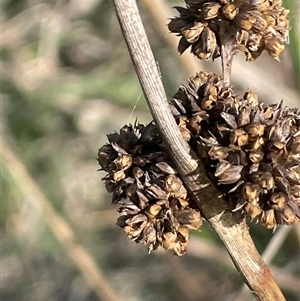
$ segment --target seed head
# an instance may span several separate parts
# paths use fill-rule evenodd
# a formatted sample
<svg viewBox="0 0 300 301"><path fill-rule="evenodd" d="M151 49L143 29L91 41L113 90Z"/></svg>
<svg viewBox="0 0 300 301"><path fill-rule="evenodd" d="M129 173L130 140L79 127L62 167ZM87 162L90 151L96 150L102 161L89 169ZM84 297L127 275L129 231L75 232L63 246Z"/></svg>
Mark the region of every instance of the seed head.
<svg viewBox="0 0 300 301"><path fill-rule="evenodd" d="M288 15L289 11L282 7L282 0L197 0L191 1L185 0L187 7L174 7L179 11L179 16L172 18L168 26L170 31L176 33L181 37L178 48L179 52L182 53L191 45L191 52L200 59L205 60L216 59L220 54L220 49L224 32L229 33L233 40L235 47L235 51L241 51L245 53L247 60L254 60L265 50L273 57L278 60L281 53L284 49L288 39L289 25Z"/></svg>
<svg viewBox="0 0 300 301"><path fill-rule="evenodd" d="M234 210L241 210L252 219L256 218L268 228L273 228L278 224L293 224L300 221L300 110L284 107L282 102L274 105L259 104L258 97L255 93L248 91L241 97L237 97L231 88L222 89L222 82L221 78L209 73L202 72L190 79L187 86L181 86L173 100L174 111L178 123L181 121L185 123L191 134L189 142L204 163L211 177L227 199L234 205ZM204 116L200 118L194 123L194 116Z"/></svg>
<svg viewBox="0 0 300 301"><path fill-rule="evenodd" d="M202 218L196 205L190 197L179 176L166 150L155 123L151 123L146 126L139 124L124 126L119 133L108 135L109 143L100 148L98 154L98 161L101 167L107 174L103 179L108 192L112 193L112 202L121 204L119 210L120 216L116 222L123 229L126 235L132 240L138 243L148 244L149 252L161 246L167 250L171 250L177 255L181 256L186 252L190 229L199 229L202 223Z"/></svg>

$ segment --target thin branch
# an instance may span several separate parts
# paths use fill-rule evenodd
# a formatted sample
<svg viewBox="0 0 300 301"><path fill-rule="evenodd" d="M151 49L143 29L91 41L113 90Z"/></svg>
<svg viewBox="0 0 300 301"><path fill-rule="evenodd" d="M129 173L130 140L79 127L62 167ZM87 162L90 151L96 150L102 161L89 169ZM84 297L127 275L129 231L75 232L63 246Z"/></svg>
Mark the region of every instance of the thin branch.
<svg viewBox="0 0 300 301"><path fill-rule="evenodd" d="M4 163L15 182L17 186L19 186L25 195L32 196L26 199L35 207L42 211L46 223L68 255L73 261L86 280L89 286L94 290L101 300L108 301L122 301L122 299L118 296L97 266L97 264L89 253L83 246L76 242L76 238L73 231L63 217L57 213L49 201L37 185L33 178L31 177L22 163L13 152L7 143L4 137L2 137L2 143L1 152Z"/></svg>
<svg viewBox="0 0 300 301"><path fill-rule="evenodd" d="M137 6L135 0L114 0L117 16L134 66L153 117L161 132L163 138L176 165L179 172L198 205L203 215L209 222L221 238L238 270L242 273L248 286L254 293L257 300L266 301L281 301L285 300L278 286L275 282L268 267L261 258L254 245L245 222L241 215L232 213L228 204L222 197L217 189L209 180L206 176L206 171L204 167L183 139L172 115L169 108L166 95L144 28L142 24ZM204 198L203 196L209 196L209 201Z"/></svg>

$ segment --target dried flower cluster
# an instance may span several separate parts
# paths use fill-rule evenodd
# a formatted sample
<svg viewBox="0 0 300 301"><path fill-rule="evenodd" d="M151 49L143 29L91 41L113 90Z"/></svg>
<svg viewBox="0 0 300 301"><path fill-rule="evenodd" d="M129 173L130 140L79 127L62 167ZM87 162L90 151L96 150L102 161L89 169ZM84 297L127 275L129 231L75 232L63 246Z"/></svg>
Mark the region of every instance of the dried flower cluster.
<svg viewBox="0 0 300 301"><path fill-rule="evenodd" d="M236 210L241 209L253 219L256 218L268 228L273 228L278 224L293 224L300 221L300 110L284 108L281 103L277 105L258 104L258 98L255 93L246 92L241 100L235 96L230 88L222 90L222 79L215 75L203 72L190 79L188 86L182 86L173 99L173 110L180 128L184 136L202 159L211 177L219 186L223 193L233 204Z"/></svg>
<svg viewBox="0 0 300 301"><path fill-rule="evenodd" d="M207 175L219 189L230 204L233 211L240 210L247 216L260 222L268 228L274 228L279 224L291 225L300 222L300 109L283 108L282 102L277 105L259 104L257 95L249 91L241 97L237 97L229 84L227 71L223 70L224 79L210 73L202 72L191 78L186 86L182 85L172 100L170 107L184 138L201 159L207 171ZM147 244L150 252L161 246L167 250L171 250L177 255L183 255L186 251L190 229L199 229L203 222L198 207L187 191L176 170L155 124L152 122L146 126L139 124L125 126L117 133L108 135L108 143L100 148L98 154L98 161L101 167L107 174L103 179L108 192L112 193L112 202L121 204L119 210L120 216L117 222L129 238L137 242ZM265 50L276 59L284 49L289 29L288 10L284 9L280 0L186 0L187 8L176 7L181 15L172 19L169 24L169 30L181 36L178 49L181 54L190 46L192 53L201 59L208 60L220 56L221 47L228 42L234 45L231 55L242 50L246 55L247 60L254 60ZM226 64L231 63L221 55Z"/></svg>
<svg viewBox="0 0 300 301"><path fill-rule="evenodd" d="M294 224L300 221L300 110L284 108L281 103L274 105L259 104L257 94L247 91L242 98L237 98L231 88L224 89L222 78L210 73L202 72L191 78L187 86L181 86L173 99L171 108L183 136L197 153L207 168L208 175L232 205L232 210L241 210L252 219L258 220L268 228L273 228L280 224ZM195 203L189 196L169 156L155 124L151 123L146 126L141 125L125 126L117 133L108 135L109 143L99 148L98 161L101 167L108 174L103 178L107 190L113 195L112 199L114 203L120 203L118 225L123 228L127 236L136 242L148 244L150 251L162 246L178 255L183 255L186 251L190 229L199 229L202 223L200 213Z"/></svg>
<svg viewBox="0 0 300 301"><path fill-rule="evenodd" d="M183 255L186 251L190 229L197 229L202 225L202 221L199 210L190 198L179 176L176 172L155 124L151 123L146 126L141 125L125 126L121 129L119 134L115 133L108 136L109 143L100 148L98 154L98 161L102 169L108 173L104 179L107 191L113 194L113 202L118 202L122 204L119 210L120 216L116 224L122 227L129 238L137 242L148 244L149 252L161 246L167 250L172 250L177 255ZM122 203L123 198L128 200Z"/></svg>
<svg viewBox="0 0 300 301"><path fill-rule="evenodd" d="M191 52L200 59L207 60L217 58L220 54L220 48L225 39L229 36L235 46L235 50L244 52L247 60L255 60L265 49L274 59L279 59L280 53L284 50L288 37L289 26L288 15L289 11L282 7L282 0L185 0L187 7L175 7L181 16L172 18L168 26L170 31L178 34L181 38L179 43L178 50L181 54L191 45Z"/></svg>

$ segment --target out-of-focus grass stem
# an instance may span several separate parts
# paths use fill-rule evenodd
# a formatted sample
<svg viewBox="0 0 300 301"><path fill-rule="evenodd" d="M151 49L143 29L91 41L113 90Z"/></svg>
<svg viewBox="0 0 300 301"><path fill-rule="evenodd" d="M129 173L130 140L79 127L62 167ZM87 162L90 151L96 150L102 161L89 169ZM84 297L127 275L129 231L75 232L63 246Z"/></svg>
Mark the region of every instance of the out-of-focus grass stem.
<svg viewBox="0 0 300 301"><path fill-rule="evenodd" d="M299 92L300 92L300 88L299 84L300 80L300 51L299 47L300 43L299 28L299 10L300 6L298 1L288 0L284 0L284 6L288 9L290 10L290 26L291 28L289 36L289 40L291 55L293 63L294 71L295 75L296 87L297 87ZM298 101L298 105L300 105L300 101Z"/></svg>

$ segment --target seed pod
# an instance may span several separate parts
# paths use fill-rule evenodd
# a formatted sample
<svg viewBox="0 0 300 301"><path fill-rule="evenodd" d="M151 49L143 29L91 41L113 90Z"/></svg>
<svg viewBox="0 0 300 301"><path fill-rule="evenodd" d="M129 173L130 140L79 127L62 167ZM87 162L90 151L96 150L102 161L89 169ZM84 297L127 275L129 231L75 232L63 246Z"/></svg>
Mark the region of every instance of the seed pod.
<svg viewBox="0 0 300 301"><path fill-rule="evenodd" d="M195 22L192 27L185 27L182 31L182 33L188 43L193 43L197 41L199 39L200 35L205 27L205 26L203 23L199 22Z"/></svg>
<svg viewBox="0 0 300 301"><path fill-rule="evenodd" d="M208 60L216 55L217 45L216 37L213 31L211 30L207 27L205 27L202 32L198 41L192 45L192 52L199 58L203 60Z"/></svg>
<svg viewBox="0 0 300 301"><path fill-rule="evenodd" d="M259 205L257 204L247 203L244 208L244 211L248 213L247 214L251 217L251 221L252 220L256 218L261 215L263 211Z"/></svg>
<svg viewBox="0 0 300 301"><path fill-rule="evenodd" d="M163 234L163 239L162 244L165 250L173 250L177 239L177 237L176 233L168 232Z"/></svg>
<svg viewBox="0 0 300 301"><path fill-rule="evenodd" d="M276 225L275 214L273 209L269 209L271 210L262 211L261 218L261 222L269 229L271 229L275 227Z"/></svg>
<svg viewBox="0 0 300 301"><path fill-rule="evenodd" d="M237 15L239 11L239 8L233 3L229 3L231 4L225 4L222 9L222 10L224 17L230 20L233 20Z"/></svg>
<svg viewBox="0 0 300 301"><path fill-rule="evenodd" d="M283 209L285 207L286 201L288 198L288 197L285 193L279 192L280 193L275 193L271 195L270 200L270 205L272 209L279 210Z"/></svg>
<svg viewBox="0 0 300 301"><path fill-rule="evenodd" d="M221 4L214 2L209 2L207 3L203 3L202 7L201 8L200 16L206 20L212 19L217 17L219 15L219 11L222 6Z"/></svg>
<svg viewBox="0 0 300 301"><path fill-rule="evenodd" d="M265 40L265 48L269 54L277 60L279 60L279 56L283 51L285 47L284 44L283 44L275 38L273 37Z"/></svg>
<svg viewBox="0 0 300 301"><path fill-rule="evenodd" d="M248 142L248 136L247 132L243 129L241 128L237 128L239 129L235 129L231 132L230 141L231 144L235 144L240 147L246 145Z"/></svg>

